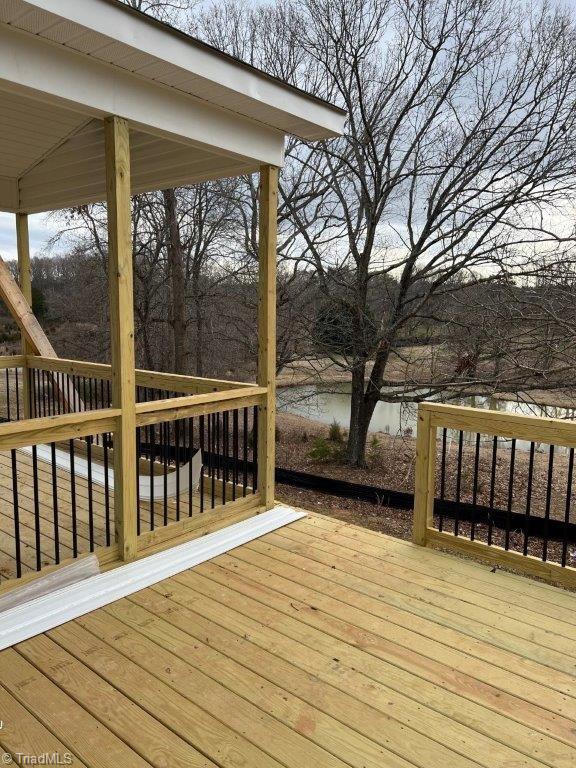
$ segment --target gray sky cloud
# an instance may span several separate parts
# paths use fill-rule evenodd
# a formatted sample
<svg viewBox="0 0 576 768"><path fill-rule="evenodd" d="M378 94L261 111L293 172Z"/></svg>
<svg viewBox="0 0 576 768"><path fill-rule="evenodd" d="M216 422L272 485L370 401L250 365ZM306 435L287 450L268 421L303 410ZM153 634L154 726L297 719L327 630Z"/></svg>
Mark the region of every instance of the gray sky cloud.
<svg viewBox="0 0 576 768"><path fill-rule="evenodd" d="M29 216L29 224L31 255L34 256L40 255L44 250L49 240L58 230L53 223L49 222L46 214L34 214ZM16 243L15 220L14 214L0 212L0 254L4 259L12 260L17 258Z"/></svg>

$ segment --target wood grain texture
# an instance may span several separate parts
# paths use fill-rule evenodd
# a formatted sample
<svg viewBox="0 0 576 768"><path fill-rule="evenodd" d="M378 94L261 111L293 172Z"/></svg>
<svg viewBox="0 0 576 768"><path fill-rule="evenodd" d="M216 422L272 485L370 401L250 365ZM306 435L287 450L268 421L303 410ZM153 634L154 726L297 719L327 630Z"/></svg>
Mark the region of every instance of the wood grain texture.
<svg viewBox="0 0 576 768"><path fill-rule="evenodd" d="M135 365L133 289L130 184L130 139L128 122L113 115L105 120L105 141L108 230L108 273L111 333L112 383L112 405L121 411L115 435L114 468L116 511L116 535L120 552L124 560L129 561L135 558L137 549L136 494L136 468Z"/></svg>
<svg viewBox="0 0 576 768"><path fill-rule="evenodd" d="M573 645L576 634L576 595L511 574L493 573L487 567L327 518L311 515L175 577L0 653L0 705L25 718L0 743L12 752L27 744L37 751L57 740L88 766L144 764L273 768L360 766L395 768L572 768L576 760L576 686Z"/></svg>
<svg viewBox="0 0 576 768"><path fill-rule="evenodd" d="M262 166L260 174L259 224L259 275L258 298L258 360L257 383L267 390L265 403L259 407L258 440L258 464L259 470L258 483L263 502L267 509L274 505L275 437L275 418L276 404L275 393L276 371L276 285L278 178L279 169L271 166Z"/></svg>

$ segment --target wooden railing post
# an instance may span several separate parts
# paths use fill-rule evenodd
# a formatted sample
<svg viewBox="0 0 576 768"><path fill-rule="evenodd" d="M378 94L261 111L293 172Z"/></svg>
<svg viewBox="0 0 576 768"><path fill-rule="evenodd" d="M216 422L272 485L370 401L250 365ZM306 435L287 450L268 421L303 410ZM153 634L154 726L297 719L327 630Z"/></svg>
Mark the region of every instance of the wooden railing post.
<svg viewBox="0 0 576 768"><path fill-rule="evenodd" d="M112 405L122 410L114 436L114 476L115 524L120 555L125 560L135 559L137 546L136 510L136 449L134 328L130 190L130 151L128 122L113 115L105 120L105 137L108 227L108 270L111 334Z"/></svg>
<svg viewBox="0 0 576 768"><path fill-rule="evenodd" d="M17 250L19 275L19 287L28 304L32 307L32 295L29 238L28 215L24 213L16 213ZM23 368L23 416L27 419L32 417L32 402L29 369L27 363ZM21 348L24 355L33 355L36 351L26 337L23 331L21 331Z"/></svg>
<svg viewBox="0 0 576 768"><path fill-rule="evenodd" d="M270 166L262 166L260 173L259 228L259 291L258 314L258 367L257 382L259 386L266 387L267 391L265 404L259 408L258 429L258 487L263 505L268 509L274 505L275 443L275 391L276 369L276 271L278 168Z"/></svg>
<svg viewBox="0 0 576 768"><path fill-rule="evenodd" d="M436 436L436 427L431 425L430 412L421 405L418 411L416 451L415 482L413 529L413 542L419 545L426 546L428 529L432 527L435 491Z"/></svg>

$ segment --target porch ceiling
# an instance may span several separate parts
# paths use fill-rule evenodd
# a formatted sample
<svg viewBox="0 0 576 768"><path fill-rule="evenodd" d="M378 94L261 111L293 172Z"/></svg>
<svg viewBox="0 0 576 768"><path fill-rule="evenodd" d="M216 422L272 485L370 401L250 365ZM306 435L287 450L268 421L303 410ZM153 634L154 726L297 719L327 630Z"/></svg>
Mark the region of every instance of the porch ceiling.
<svg viewBox="0 0 576 768"><path fill-rule="evenodd" d="M9 0L0 4L0 210L33 212L100 200L105 197L102 119L117 114L131 124L134 193L255 171L262 164L282 166L285 134L292 133L308 140L327 138L341 133L345 116L342 111L112 0Z"/></svg>
<svg viewBox="0 0 576 768"><path fill-rule="evenodd" d="M102 120L28 98L19 94L3 93L0 117L0 209L31 212L68 207L104 199L106 194L104 143L104 125ZM257 170L258 163L248 158L221 155L200 147L192 147L133 127L131 131L131 177L133 194L230 175L236 175Z"/></svg>

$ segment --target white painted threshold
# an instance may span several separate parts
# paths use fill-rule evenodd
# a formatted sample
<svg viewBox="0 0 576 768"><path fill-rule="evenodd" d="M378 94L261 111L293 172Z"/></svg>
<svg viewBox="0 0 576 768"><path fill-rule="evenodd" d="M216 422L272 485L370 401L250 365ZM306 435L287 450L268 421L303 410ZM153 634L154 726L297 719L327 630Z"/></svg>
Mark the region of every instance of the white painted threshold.
<svg viewBox="0 0 576 768"><path fill-rule="evenodd" d="M0 650L4 649L150 586L306 516L306 513L284 506L277 506L271 510L204 536L65 587L21 605L9 609L0 614Z"/></svg>

